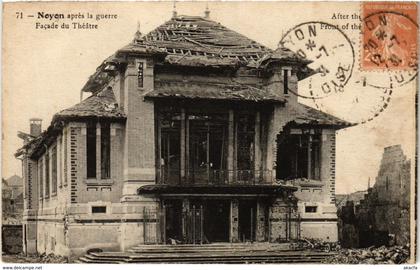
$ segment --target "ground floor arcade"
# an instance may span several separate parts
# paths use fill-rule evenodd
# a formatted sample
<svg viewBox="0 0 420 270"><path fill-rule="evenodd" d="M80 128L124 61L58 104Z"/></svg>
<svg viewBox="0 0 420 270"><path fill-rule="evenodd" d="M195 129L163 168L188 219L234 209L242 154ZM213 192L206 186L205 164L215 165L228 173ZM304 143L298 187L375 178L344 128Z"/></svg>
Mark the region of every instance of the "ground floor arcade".
<svg viewBox="0 0 420 270"><path fill-rule="evenodd" d="M293 196L293 191L277 186L247 186L211 187L207 186L199 187L177 187L153 185L155 186L141 188L140 193L148 193L158 199L159 205L155 213L145 214L151 217L144 220L151 220L155 217L156 226L148 230L146 223L144 235L145 243L152 242L157 242L169 244L205 244L221 242L229 242L233 243L244 242L286 242L299 237L300 231L299 225L300 221L296 203Z"/></svg>

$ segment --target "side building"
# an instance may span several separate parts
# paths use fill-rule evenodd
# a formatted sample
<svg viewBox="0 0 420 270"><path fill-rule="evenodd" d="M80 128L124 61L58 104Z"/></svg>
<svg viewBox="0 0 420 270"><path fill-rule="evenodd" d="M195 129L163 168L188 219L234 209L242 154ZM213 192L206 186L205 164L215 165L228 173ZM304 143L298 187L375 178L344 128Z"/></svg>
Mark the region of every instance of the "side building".
<svg viewBox="0 0 420 270"><path fill-rule="evenodd" d="M138 31L134 40L103 62L81 90L93 94L75 106L57 113L48 128L38 136L30 136L17 154L23 161L26 190L24 220L26 253L54 253L64 255L77 255L94 248L124 251L136 245L175 242L183 243L288 242L300 237L319 238L331 241L337 241L337 219L335 203L335 157L336 131L352 124L299 103L296 94L299 81L311 75L309 61L282 47L272 50L205 17L175 16L170 20L144 36Z"/></svg>

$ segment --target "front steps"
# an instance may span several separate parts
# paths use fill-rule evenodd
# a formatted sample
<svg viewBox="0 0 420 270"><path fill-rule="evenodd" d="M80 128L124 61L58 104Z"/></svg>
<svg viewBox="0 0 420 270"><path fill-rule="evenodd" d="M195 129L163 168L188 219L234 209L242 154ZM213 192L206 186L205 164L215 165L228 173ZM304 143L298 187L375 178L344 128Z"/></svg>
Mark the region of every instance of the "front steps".
<svg viewBox="0 0 420 270"><path fill-rule="evenodd" d="M271 244L265 243L243 244L234 244L225 243L221 244L195 245L142 245L134 247L126 252L93 252L84 256L79 258L78 262L83 263L182 263L223 263L236 264L259 263L320 263L330 256L334 255L334 253L328 253L312 251L292 250L289 244Z"/></svg>

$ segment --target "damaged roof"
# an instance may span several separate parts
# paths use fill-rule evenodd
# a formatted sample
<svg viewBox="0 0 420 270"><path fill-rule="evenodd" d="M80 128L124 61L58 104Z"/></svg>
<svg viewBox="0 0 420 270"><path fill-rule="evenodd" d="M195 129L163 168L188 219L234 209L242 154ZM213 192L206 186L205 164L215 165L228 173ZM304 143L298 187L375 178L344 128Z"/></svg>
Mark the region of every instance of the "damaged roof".
<svg viewBox="0 0 420 270"><path fill-rule="evenodd" d="M334 126L349 127L354 125L354 124L341 119L308 106L300 103L297 103L294 108L296 112L296 116L294 122L299 125L319 125Z"/></svg>
<svg viewBox="0 0 420 270"><path fill-rule="evenodd" d="M237 67L242 63L238 59L234 58L218 58L203 56L194 56L174 55L169 55L165 57L165 63L172 65L184 66L197 67Z"/></svg>
<svg viewBox="0 0 420 270"><path fill-rule="evenodd" d="M195 99L223 100L238 101L262 102L281 103L285 102L284 98L273 95L268 90L261 88L257 88L249 85L241 84L205 83L196 83L190 82L186 83L182 82L162 82L156 81L154 90L146 94L144 98L172 98Z"/></svg>
<svg viewBox="0 0 420 270"><path fill-rule="evenodd" d="M54 116L54 119L79 118L88 117L109 118L120 119L124 119L127 117L124 113L119 107L117 103L112 89L110 88L106 88L101 91L87 98L74 106L59 112Z"/></svg>
<svg viewBox="0 0 420 270"><path fill-rule="evenodd" d="M126 115L118 106L112 88L106 88L101 91L89 97L77 104L67 109L61 111L55 114L48 129L43 132L37 137L30 140L14 154L16 158L26 153L28 153L31 158L41 155L45 150L45 145L50 145L58 134L60 133L64 125L63 121L70 120L88 118L102 118L111 119L115 121L122 121L126 119Z"/></svg>
<svg viewBox="0 0 420 270"><path fill-rule="evenodd" d="M202 66L225 67L236 67L240 65L245 65L255 68L264 67L267 61L277 61L281 59L285 61L294 61L306 65L307 61L303 59L293 52L285 48L273 50L210 19L197 16L187 16L181 15L172 18L144 36L137 32L133 41L119 50L112 56L103 62L89 79L82 90L86 92L94 92L106 83L111 75L105 72L105 69L109 63L121 64L122 56L127 54L154 55L160 55L163 64L198 67ZM264 59L264 63L260 62Z"/></svg>
<svg viewBox="0 0 420 270"><path fill-rule="evenodd" d="M264 54L270 52L270 49L224 26L217 22L198 16L175 16L143 37L141 41L148 45L152 45L170 54L194 55L199 56L206 56L220 58L229 58L247 61L260 59Z"/></svg>
<svg viewBox="0 0 420 270"><path fill-rule="evenodd" d="M296 62L304 64L309 64L313 62L313 61L306 59L295 53L286 47L280 46L275 50L264 55L257 63L259 67L264 67L268 63L274 61L293 62L297 63Z"/></svg>

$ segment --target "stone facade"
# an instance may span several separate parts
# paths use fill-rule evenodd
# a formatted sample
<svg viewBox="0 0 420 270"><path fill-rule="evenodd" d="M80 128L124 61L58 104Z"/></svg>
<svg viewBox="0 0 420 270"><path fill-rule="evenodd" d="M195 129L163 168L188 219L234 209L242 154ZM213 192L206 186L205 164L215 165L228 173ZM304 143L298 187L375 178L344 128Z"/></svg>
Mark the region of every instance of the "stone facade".
<svg viewBox="0 0 420 270"><path fill-rule="evenodd" d="M185 56L173 63L167 52L155 51L144 44L146 40L134 42L116 54L117 60L105 61L91 80L99 80L84 87L94 94L79 104L57 114L48 130L27 143L21 152L24 163L24 179L28 194L25 198L24 228L26 237L23 249L28 253L52 253L69 256L81 254L91 249L123 251L140 244L186 241L192 243L217 241L228 242L253 241L288 242L302 237L323 239L329 241L337 241L337 220L335 204L335 133L337 129L348 127L348 123L300 104L291 92L296 92L302 63L284 60L291 52L284 53L283 49L273 52L261 47L259 53L269 54L259 68L219 63L215 66L206 58L188 60L193 56ZM214 111L224 115L222 133L227 142L212 152L208 149L220 138L210 140L210 130L200 139L208 144L204 148L207 162L202 162L199 169L207 168L205 184L196 185L192 182L191 169L197 161L192 157L192 141L191 125L200 114L215 115ZM279 150L279 137L295 136L305 139L307 155L314 155L313 165L304 176L283 179L277 175L280 156L290 155L288 151ZM175 143L177 150L163 158L162 126L174 128L176 119L180 124ZM169 184L161 170L178 154L179 149L179 170L174 175L179 176L178 185ZM251 134L248 143L239 144L239 115L245 112L250 115L241 134ZM169 125L160 120L160 109L179 109L179 116ZM248 151L249 156L242 157L249 168L240 169L238 151ZM311 150L312 140L316 136L319 150ZM109 123L109 151L104 143ZM223 165L218 169L210 169L214 165L211 157ZM217 177L218 184L210 183L210 174ZM210 62L203 65L193 65L197 60ZM211 220L216 214L223 226ZM199 23L213 23L206 20L194 18ZM317 175L312 178L310 170L317 170ZM220 231L212 235L208 232L215 228ZM208 129L215 123L207 121ZM107 150L111 158L107 164ZM175 56L182 51L173 50ZM177 23L183 18L173 18ZM116 67L108 70L109 65Z"/></svg>

